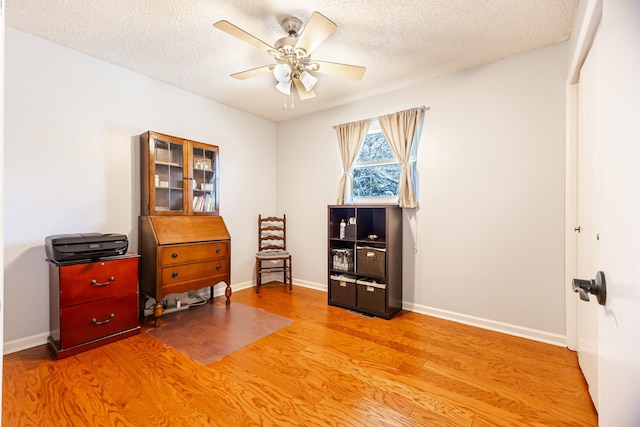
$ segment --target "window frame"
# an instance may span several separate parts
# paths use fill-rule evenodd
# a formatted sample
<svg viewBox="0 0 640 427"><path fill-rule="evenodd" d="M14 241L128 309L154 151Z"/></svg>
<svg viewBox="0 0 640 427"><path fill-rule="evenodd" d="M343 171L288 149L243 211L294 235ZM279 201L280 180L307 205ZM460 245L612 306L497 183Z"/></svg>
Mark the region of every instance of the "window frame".
<svg viewBox="0 0 640 427"><path fill-rule="evenodd" d="M356 196L354 192L354 171L359 168L363 168L375 166L392 165L401 165L389 143L380 126L377 117L371 120L369 128L354 162L349 172L352 200L354 204L398 204L399 200L399 194L392 196L363 196L365 197ZM359 155L367 142L367 136L379 133L382 135L393 156L393 162L388 159L367 161L365 162L358 162ZM412 171L412 184L416 190L416 176L415 172L417 168L417 140L414 138L411 151L412 151L409 162L409 166ZM398 187L395 192L398 193ZM399 181L399 173L398 175L398 183Z"/></svg>

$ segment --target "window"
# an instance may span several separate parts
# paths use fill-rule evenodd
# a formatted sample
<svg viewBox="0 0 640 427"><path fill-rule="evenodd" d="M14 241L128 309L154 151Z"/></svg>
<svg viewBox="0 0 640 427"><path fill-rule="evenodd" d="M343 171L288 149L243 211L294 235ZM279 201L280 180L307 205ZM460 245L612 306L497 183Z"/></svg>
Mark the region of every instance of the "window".
<svg viewBox="0 0 640 427"><path fill-rule="evenodd" d="M377 119L372 119L369 129L352 169L351 175L353 186L352 193L355 201L366 202L372 200L376 202L396 202L398 195L398 186L401 168L397 159L381 130ZM415 178L417 144L415 141L411 150L410 167Z"/></svg>

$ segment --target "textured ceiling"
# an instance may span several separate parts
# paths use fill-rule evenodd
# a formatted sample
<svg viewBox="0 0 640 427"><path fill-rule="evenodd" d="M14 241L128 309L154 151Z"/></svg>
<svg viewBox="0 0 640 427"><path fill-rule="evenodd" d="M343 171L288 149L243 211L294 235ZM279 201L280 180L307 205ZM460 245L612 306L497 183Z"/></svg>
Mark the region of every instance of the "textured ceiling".
<svg viewBox="0 0 640 427"><path fill-rule="evenodd" d="M6 25L37 36L272 121L282 121L381 93L534 49L562 42L569 38L579 0L408 0L384 1L352 0L346 1L220 0L6 0ZM313 52L312 59L365 66L367 70L362 82L321 74L315 88L316 98L301 101L294 95L295 109L283 109L284 96L275 90L276 81L270 73L242 81L228 77L233 73L274 63L268 54L213 27L214 22L225 19L271 45L285 35L279 23L284 16L292 15L306 22L314 11L318 11L336 23L338 29Z"/></svg>

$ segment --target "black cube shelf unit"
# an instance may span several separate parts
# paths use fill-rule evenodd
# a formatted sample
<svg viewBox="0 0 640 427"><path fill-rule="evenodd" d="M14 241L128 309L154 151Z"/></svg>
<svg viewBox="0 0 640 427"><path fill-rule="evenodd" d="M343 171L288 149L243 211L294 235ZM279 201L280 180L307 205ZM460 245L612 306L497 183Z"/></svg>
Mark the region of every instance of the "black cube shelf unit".
<svg viewBox="0 0 640 427"><path fill-rule="evenodd" d="M328 304L383 318L390 319L402 309L402 209L396 205L328 205ZM344 237L341 236L341 224L344 220Z"/></svg>

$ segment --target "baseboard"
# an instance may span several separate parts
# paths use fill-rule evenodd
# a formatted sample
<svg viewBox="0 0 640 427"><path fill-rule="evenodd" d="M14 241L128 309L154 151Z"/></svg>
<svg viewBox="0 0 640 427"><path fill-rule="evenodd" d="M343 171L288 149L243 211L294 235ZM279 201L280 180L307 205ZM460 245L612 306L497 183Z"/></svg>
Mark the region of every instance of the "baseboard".
<svg viewBox="0 0 640 427"><path fill-rule="evenodd" d="M403 309L414 312L460 323L527 339L563 347L567 347L566 336L522 327L486 319L415 304L403 302ZM4 342L4 355L20 351L47 343L48 332L10 341ZM327 292L327 285L301 280L293 279L295 285L320 291ZM232 285L233 292L254 287L255 281L247 281ZM214 297L225 295L225 286L215 286L214 291ZM231 300L233 301L233 294Z"/></svg>
<svg viewBox="0 0 640 427"><path fill-rule="evenodd" d="M484 329L545 343L563 347L567 347L566 336L523 327L486 319L448 311L420 305L403 302L403 310L410 311L460 323Z"/></svg>
<svg viewBox="0 0 640 427"><path fill-rule="evenodd" d="M314 282L310 282L302 280L297 279L293 279L293 283L294 285L312 289L320 291L327 292L328 290L327 285L319 284Z"/></svg>
<svg viewBox="0 0 640 427"><path fill-rule="evenodd" d="M34 347L42 345L47 344L47 339L50 333L46 332L44 333L38 334L27 337L9 341L4 342L3 347L3 354L5 355L16 352L28 349Z"/></svg>
<svg viewBox="0 0 640 427"><path fill-rule="evenodd" d="M292 282L294 286L299 286L316 290L326 292L328 292L327 285L325 285L293 278ZM243 289L250 288L255 286L255 281L249 281L238 284L233 284L233 290L238 291ZM214 292L215 297L219 295L218 292ZM279 277L278 280L282 280L282 277ZM225 292L221 291L220 295ZM233 295L232 298L233 301Z"/></svg>

